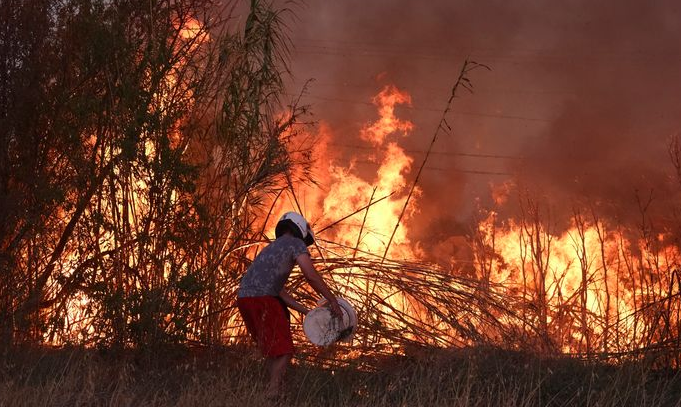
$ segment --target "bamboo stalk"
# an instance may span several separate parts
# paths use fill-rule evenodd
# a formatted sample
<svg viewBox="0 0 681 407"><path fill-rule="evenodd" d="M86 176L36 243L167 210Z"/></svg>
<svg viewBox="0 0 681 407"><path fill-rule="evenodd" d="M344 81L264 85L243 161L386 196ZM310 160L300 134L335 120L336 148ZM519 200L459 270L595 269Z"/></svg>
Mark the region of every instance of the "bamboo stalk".
<svg viewBox="0 0 681 407"><path fill-rule="evenodd" d="M445 108L440 119L425 155L418 170L415 178L412 184L394 228L388 241L383 257L385 260L396 232L405 213L411 198L420 179L423 170L426 164L441 130L447 133L452 129L446 121L446 116L450 111L452 102L457 95L458 88L462 87L472 92L472 84L466 75L473 70L481 67L489 70L490 68L485 65L466 59L464 63L457 79L452 89L451 95L446 103Z"/></svg>

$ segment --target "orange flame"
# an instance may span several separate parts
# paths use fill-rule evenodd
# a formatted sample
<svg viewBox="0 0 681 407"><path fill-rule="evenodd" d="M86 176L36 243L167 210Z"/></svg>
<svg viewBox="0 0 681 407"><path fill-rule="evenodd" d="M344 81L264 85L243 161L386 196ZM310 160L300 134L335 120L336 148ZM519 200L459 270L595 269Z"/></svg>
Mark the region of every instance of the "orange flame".
<svg viewBox="0 0 681 407"><path fill-rule="evenodd" d="M320 128L313 154L319 163L330 163L320 166L317 176L320 188L301 185L296 192L306 204L300 211L319 228L336 221L381 198L389 197L371 205L367 210L358 212L343 222L321 233L319 237L353 248L378 255L383 254L404 204L407 181L406 176L410 171L413 161L398 144L390 139L400 132L406 134L414 128L412 123L396 117L394 111L396 104L410 103L410 96L394 86L386 86L372 101L377 105L380 118L360 129L359 138L372 144L374 148L368 163L378 165L374 176L368 176L357 169L358 163L367 164L355 158L346 165L339 163L339 158L330 147L335 147L330 141L335 137L326 124ZM407 223L416 206L411 204L391 243L390 254L401 258L414 258L418 254L409 241ZM291 202L278 203L276 213L280 214L291 208ZM413 199L415 203L421 192L417 190ZM277 217L271 221L276 222Z"/></svg>
<svg viewBox="0 0 681 407"><path fill-rule="evenodd" d="M639 308L654 291L660 299L673 295L670 272L681 259L678 248L670 245L653 249L643 238L632 245L621 230L609 230L605 224L573 221L573 225L566 231L558 234L550 233L538 225L510 221L500 228L496 227L493 213L479 225L479 231L500 256L491 260L493 270L489 274L491 282L498 284L509 292L520 293L527 303L546 308L546 324L552 341L564 352L593 352L634 350L633 344L639 343L654 328L642 322ZM642 281L646 272L657 276L658 281ZM536 303L542 298L543 304Z"/></svg>
<svg viewBox="0 0 681 407"><path fill-rule="evenodd" d="M398 131L403 132L406 136L413 128L413 124L408 121L403 121L395 117L394 109L396 105L401 104L411 105L411 97L405 92L401 91L392 85L388 85L377 95L373 99L373 103L378 107L379 111L380 119L362 128L360 136L363 140L368 141L376 146L380 146L384 144L386 137Z"/></svg>

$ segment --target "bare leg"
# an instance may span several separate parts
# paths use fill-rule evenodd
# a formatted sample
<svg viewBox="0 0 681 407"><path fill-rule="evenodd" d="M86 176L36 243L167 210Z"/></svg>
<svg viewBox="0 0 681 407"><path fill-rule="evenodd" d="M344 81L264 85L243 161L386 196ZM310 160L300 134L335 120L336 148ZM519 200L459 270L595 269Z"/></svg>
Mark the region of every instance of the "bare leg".
<svg viewBox="0 0 681 407"><path fill-rule="evenodd" d="M287 367L291 359L292 355L289 354L280 356L268 358L266 363L269 377L269 380L266 395L269 398L274 398L280 395L284 375L286 372Z"/></svg>

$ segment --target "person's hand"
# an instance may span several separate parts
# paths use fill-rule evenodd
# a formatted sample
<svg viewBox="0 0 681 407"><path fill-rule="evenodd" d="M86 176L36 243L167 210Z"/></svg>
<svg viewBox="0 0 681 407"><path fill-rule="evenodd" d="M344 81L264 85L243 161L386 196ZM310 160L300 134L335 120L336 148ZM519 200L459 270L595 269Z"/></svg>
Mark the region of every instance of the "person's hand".
<svg viewBox="0 0 681 407"><path fill-rule="evenodd" d="M342 320L343 314L341 309L336 299L335 299L327 304L331 312L333 318L337 319L338 320Z"/></svg>

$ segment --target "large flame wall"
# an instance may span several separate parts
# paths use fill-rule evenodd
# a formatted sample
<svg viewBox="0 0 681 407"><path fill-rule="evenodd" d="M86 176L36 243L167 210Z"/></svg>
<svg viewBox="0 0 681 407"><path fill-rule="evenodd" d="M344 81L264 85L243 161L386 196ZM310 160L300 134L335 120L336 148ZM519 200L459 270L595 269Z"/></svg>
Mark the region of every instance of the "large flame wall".
<svg viewBox="0 0 681 407"><path fill-rule="evenodd" d="M501 219L493 208L481 209L481 220L472 226L466 237L447 241L461 255L449 258L446 264L429 265L427 259L437 258L438 247L429 247L410 240L410 227L418 221L420 194L412 196L388 252L389 259L409 259L447 275L471 278L487 291L502 298L507 308L492 312L506 327L491 327L480 321L471 322L483 337L494 338L509 345L584 354L626 353L667 343L679 328L678 248L667 242L663 234L640 233L599 217L595 209L585 215L578 212L571 214L568 228L559 228L541 213L542 203L528 200L514 218ZM357 165L363 159L356 155L343 165L333 146L342 143L328 126L320 126L319 142L313 150L318 164L318 185L296 187L297 200L307 203L299 209L319 228L334 224L319 234L321 258L355 258L359 255L371 259L383 256L406 199L406 192L413 181L414 158L400 147L400 139L414 131L414 125L395 116L395 105L411 103L409 95L393 86L385 86L373 100L379 117L362 127L358 138L370 152L368 160L375 165L376 171L368 174ZM406 271L404 285L393 281L389 284L376 283L376 276L353 264L336 264L328 270L338 290L360 304L366 304L369 287L390 300L361 312L395 312L408 316L391 320L397 330L420 323L431 328L442 344L471 343L461 336L461 326L441 318L432 321L434 314L408 286L425 282L447 286L441 281L434 283L430 276L420 275L421 282L412 281ZM516 192L515 183L504 183L492 191L494 200L501 208ZM470 318L470 314L454 311L455 319ZM290 201L277 206L280 212L290 207ZM514 332L514 340L495 331ZM327 271L328 263L321 260L318 266ZM385 199L360 211L380 198ZM483 307L471 312L484 313ZM419 335L411 335L412 339L419 341ZM446 303L438 303L437 307L447 307Z"/></svg>

